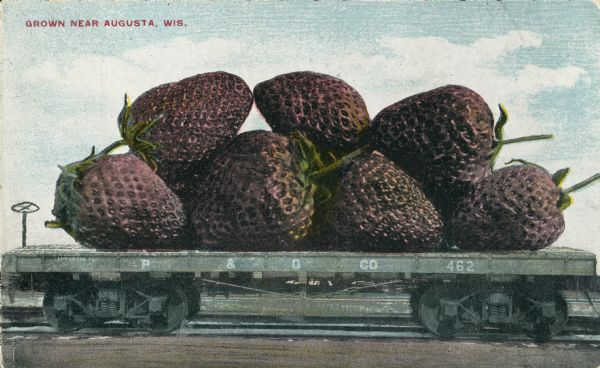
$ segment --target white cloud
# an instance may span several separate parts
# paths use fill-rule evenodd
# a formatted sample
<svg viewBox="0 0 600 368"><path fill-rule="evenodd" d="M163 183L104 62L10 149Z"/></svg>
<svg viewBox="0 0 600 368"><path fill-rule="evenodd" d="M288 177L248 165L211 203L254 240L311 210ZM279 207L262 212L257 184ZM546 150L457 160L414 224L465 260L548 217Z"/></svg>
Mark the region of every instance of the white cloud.
<svg viewBox="0 0 600 368"><path fill-rule="evenodd" d="M105 98L116 93L119 97L126 91L131 77L139 77L144 74L145 69L128 62L119 57L87 54L66 62L46 62L25 71L23 79L33 84L47 82L58 91L65 93L70 92L75 95L79 96L81 100L96 100L100 97Z"/></svg>
<svg viewBox="0 0 600 368"><path fill-rule="evenodd" d="M555 88L570 88L585 74L584 70L578 67L547 68L529 64L513 71L514 63L507 62L511 52L524 48L542 46L542 38L538 34L524 31L514 31L494 38L481 38L468 45L456 44L441 38L424 37L416 38L402 38L386 37L381 40L381 45L392 51L398 58L397 65L385 71L387 79L394 78L399 82L412 79L411 92L405 91L407 95L439 85L450 84L460 84L470 87L482 95L494 110L496 103L503 102L507 107L511 115L518 116L520 121L528 122L528 129L522 132L529 135L533 129L539 128L539 124L533 124L534 119L528 111L528 100L538 92Z"/></svg>
<svg viewBox="0 0 600 368"><path fill-rule="evenodd" d="M511 51L526 47L540 47L542 44L542 37L536 33L528 31L520 31L512 31L494 38L481 38L472 43L472 49L478 50L478 54L488 58L495 58L503 56Z"/></svg>
<svg viewBox="0 0 600 368"><path fill-rule="evenodd" d="M30 69L25 72L25 78L32 81L58 81L62 77L62 73L59 69L57 64L49 61L44 61L43 63L34 67Z"/></svg>
<svg viewBox="0 0 600 368"><path fill-rule="evenodd" d="M151 70L161 70L165 71L170 70L198 68L204 65L220 63L239 57L242 47L237 41L220 39L211 39L200 42L195 42L183 37L179 37L174 39L163 45L152 45L126 51L122 56L127 61Z"/></svg>
<svg viewBox="0 0 600 368"><path fill-rule="evenodd" d="M158 84L174 81L207 70L217 70L220 63L235 60L241 47L234 41L219 39L211 39L201 42L194 42L185 38L176 38L167 43L148 46L128 50L117 56L86 54L73 59L53 62L46 61L25 71L24 80L32 84L45 83L64 92L70 92L82 99L88 98L97 102L98 97L113 102L117 99L121 99L124 91L136 96Z"/></svg>
<svg viewBox="0 0 600 368"><path fill-rule="evenodd" d="M356 48L341 49L318 45L300 43L296 40L279 40L252 44L216 38L196 42L182 37L167 42L128 50L117 56L86 55L70 60L43 63L25 72L25 79L32 83L46 82L73 92L79 96L98 96L115 101L126 91L135 96L158 84L177 80L200 72L226 69L243 77L251 86L280 73L296 70L314 70L339 76L349 82L363 94L372 115L388 105L406 96L441 85L453 83L466 85L480 93L492 106L501 101L522 121L534 121L527 109L527 97L548 89L572 87L586 72L579 67L546 68L534 65L519 66L519 63L507 63L511 53L520 49L542 46L542 36L526 31L514 31L492 38L479 38L469 45L454 43L442 38L430 37L405 38L385 37L377 40L377 53L372 53ZM530 130L534 130L536 124L528 123ZM384 87L393 83L393 90Z"/></svg>
<svg viewBox="0 0 600 368"><path fill-rule="evenodd" d="M518 72L515 81L515 87L523 94L527 94L531 95L541 91L556 88L568 88L573 87L576 82L586 73L582 68L572 66L554 69L544 68L534 65L527 65Z"/></svg>

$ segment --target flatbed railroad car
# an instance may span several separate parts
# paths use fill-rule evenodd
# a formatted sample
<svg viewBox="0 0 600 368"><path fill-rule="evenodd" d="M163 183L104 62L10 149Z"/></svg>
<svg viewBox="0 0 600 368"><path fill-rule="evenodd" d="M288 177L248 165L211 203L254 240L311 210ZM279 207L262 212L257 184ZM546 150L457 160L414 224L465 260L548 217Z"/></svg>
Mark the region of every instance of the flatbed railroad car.
<svg viewBox="0 0 600 368"><path fill-rule="evenodd" d="M307 252L222 252L189 250L181 251L100 251L75 245L55 246L29 246L7 252L2 256L2 306L10 307L20 283L39 285L44 292L43 311L48 322L59 330L72 331L88 325L117 320L158 332L168 332L178 328L185 319L198 313L235 313L263 315L366 317L412 313L424 327L434 334L444 337L491 328L524 333L540 341L546 340L562 331L569 317L598 318L600 295L597 291L595 255L585 251L562 247L551 247L537 251L497 252L395 253ZM231 297L231 303L215 302L218 295Z"/></svg>

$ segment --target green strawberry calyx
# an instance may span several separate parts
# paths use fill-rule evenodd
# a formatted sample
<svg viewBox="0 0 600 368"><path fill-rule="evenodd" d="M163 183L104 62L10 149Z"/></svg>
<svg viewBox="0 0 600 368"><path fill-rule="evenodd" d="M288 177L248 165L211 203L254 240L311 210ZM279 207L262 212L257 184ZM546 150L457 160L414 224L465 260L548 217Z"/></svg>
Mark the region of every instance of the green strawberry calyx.
<svg viewBox="0 0 600 368"><path fill-rule="evenodd" d="M302 172L310 176L311 173L321 169L326 165L322 159L321 155L316 146L305 134L296 131L296 132L291 133L289 138L291 151L294 156L298 159L298 163Z"/></svg>
<svg viewBox="0 0 600 368"><path fill-rule="evenodd" d="M328 163L318 167L309 174L309 179L318 186L317 196L318 200L323 206L328 207L337 188L337 181L338 175L346 165L364 152L364 148L359 148L341 157L337 158L330 154Z"/></svg>
<svg viewBox="0 0 600 368"><path fill-rule="evenodd" d="M525 136L509 139L504 139L504 128L508 120L508 112L506 108L503 104L499 104L500 115L495 125L494 130L493 150L490 159L492 169L493 169L497 158L504 145L532 141L545 140L555 138L550 134L545 134Z"/></svg>
<svg viewBox="0 0 600 368"><path fill-rule="evenodd" d="M119 116L119 129L121 137L131 149L139 155L141 159L147 163L155 172L157 168L157 163L151 154L151 150L158 148L158 144L150 142L140 138L144 133L153 127L163 118L164 114L159 114L153 119L146 121L135 121L131 113L131 101L126 92L124 98L124 106L120 115Z"/></svg>
<svg viewBox="0 0 600 368"><path fill-rule="evenodd" d="M571 170L570 168L563 168L555 172L552 176L552 180L561 191L557 206L562 212L566 209L573 203L573 199L571 195L574 192L584 188L595 182L600 180L600 172L584 180L565 189L562 188L564 181ZM508 164L515 163L515 162L527 165L535 166L544 169L540 165L521 159L513 159L505 163Z"/></svg>
<svg viewBox="0 0 600 368"><path fill-rule="evenodd" d="M79 180L99 159L110 154L117 149L127 144L124 140L120 140L111 144L98 153L95 152L95 147L92 147L91 153L85 159L63 166L58 165L62 172L57 183L55 206L52 212L55 216L57 220L45 221L45 227L50 228L60 228L66 231L70 235L74 237L79 231L80 227L76 213L77 207L77 202L82 198L76 187Z"/></svg>
<svg viewBox="0 0 600 368"><path fill-rule="evenodd" d="M308 199L315 198L317 203L325 202L330 198L331 194L327 186L322 183L315 177L315 173L321 172L327 165L323 158L322 154L314 143L303 133L297 131L290 134L289 138L290 142L290 149L292 154L296 160L300 170L300 174L299 178L305 189L306 194L304 200L305 204Z"/></svg>
<svg viewBox="0 0 600 368"><path fill-rule="evenodd" d="M552 179L555 184L559 187L562 187L563 183L567 176L571 171L571 169L569 168L562 168L564 169L560 169L552 175Z"/></svg>
<svg viewBox="0 0 600 368"><path fill-rule="evenodd" d="M314 205L318 208L314 213L310 232L315 233L317 227L324 226L325 220L325 213L327 213L333 197L333 193L337 187L337 183L338 175L345 164L362 153L362 149L357 150L339 158L334 156L328 152L324 153L320 151L314 143L303 133L295 131L289 135L290 145L290 151L296 160L300 170L300 175L299 179L304 187L304 194L303 203L308 206ZM306 236L305 232L300 236L295 236L298 238Z"/></svg>

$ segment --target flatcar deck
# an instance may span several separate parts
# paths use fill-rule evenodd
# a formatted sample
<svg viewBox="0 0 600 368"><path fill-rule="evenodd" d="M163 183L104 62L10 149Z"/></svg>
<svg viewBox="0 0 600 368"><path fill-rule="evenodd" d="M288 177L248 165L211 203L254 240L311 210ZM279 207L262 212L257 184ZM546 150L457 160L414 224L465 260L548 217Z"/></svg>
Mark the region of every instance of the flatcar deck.
<svg viewBox="0 0 600 368"><path fill-rule="evenodd" d="M328 252L220 252L197 250L167 251L104 251L69 245L65 246L30 246L10 251L2 255L2 282L8 293L7 306L12 303L18 289L28 284L32 292L44 289L42 308L51 325L61 330L72 331L93 323L117 320L155 332L165 333L177 329L186 318L199 312L208 313L211 300L215 300L213 313L228 314L345 317L393 316L418 314L419 322L432 333L444 337L492 328L518 330L543 342L564 329L569 316L593 316L598 313L593 289L597 258L593 253L564 247L550 247L537 251L495 252L379 253ZM231 294L233 303L223 303L219 296L228 301Z"/></svg>
<svg viewBox="0 0 600 368"><path fill-rule="evenodd" d="M95 250L72 245L68 246L31 246L6 252L2 258L2 272L88 272L92 270L96 272L242 272L319 272L352 273L362 272L377 273L501 275L595 276L596 258L593 253L564 247L551 247L536 251L498 252L396 253L309 252L222 252L189 250L160 252L132 251L120 252Z"/></svg>

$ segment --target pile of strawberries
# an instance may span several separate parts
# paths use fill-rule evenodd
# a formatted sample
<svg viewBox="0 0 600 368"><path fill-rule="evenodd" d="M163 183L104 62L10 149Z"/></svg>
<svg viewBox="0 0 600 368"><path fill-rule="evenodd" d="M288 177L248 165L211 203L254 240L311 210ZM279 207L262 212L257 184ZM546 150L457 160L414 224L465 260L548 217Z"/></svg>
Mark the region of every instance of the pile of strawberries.
<svg viewBox="0 0 600 368"><path fill-rule="evenodd" d="M449 85L411 96L389 106L370 119L364 100L354 88L338 78L314 72L293 72L259 83L252 91L240 77L222 71L201 74L150 89L131 103L127 97L118 118L121 139L99 152L63 167L57 183L53 213L56 219L45 225L63 229L83 245L101 249L144 249L148 250L203 249L249 251L335 250L381 252L437 251L454 247L464 250L536 250L552 244L564 230L563 210L571 203L570 193L600 178L600 173L568 189L560 188L568 169L552 174L532 163L515 159L516 164L494 171L494 162L502 145L550 137L534 136L503 140L503 127L508 118L503 106L496 125L491 110L481 96L466 87ZM253 131L237 134L255 104L273 131ZM112 154L120 146L129 146L129 154Z"/></svg>

